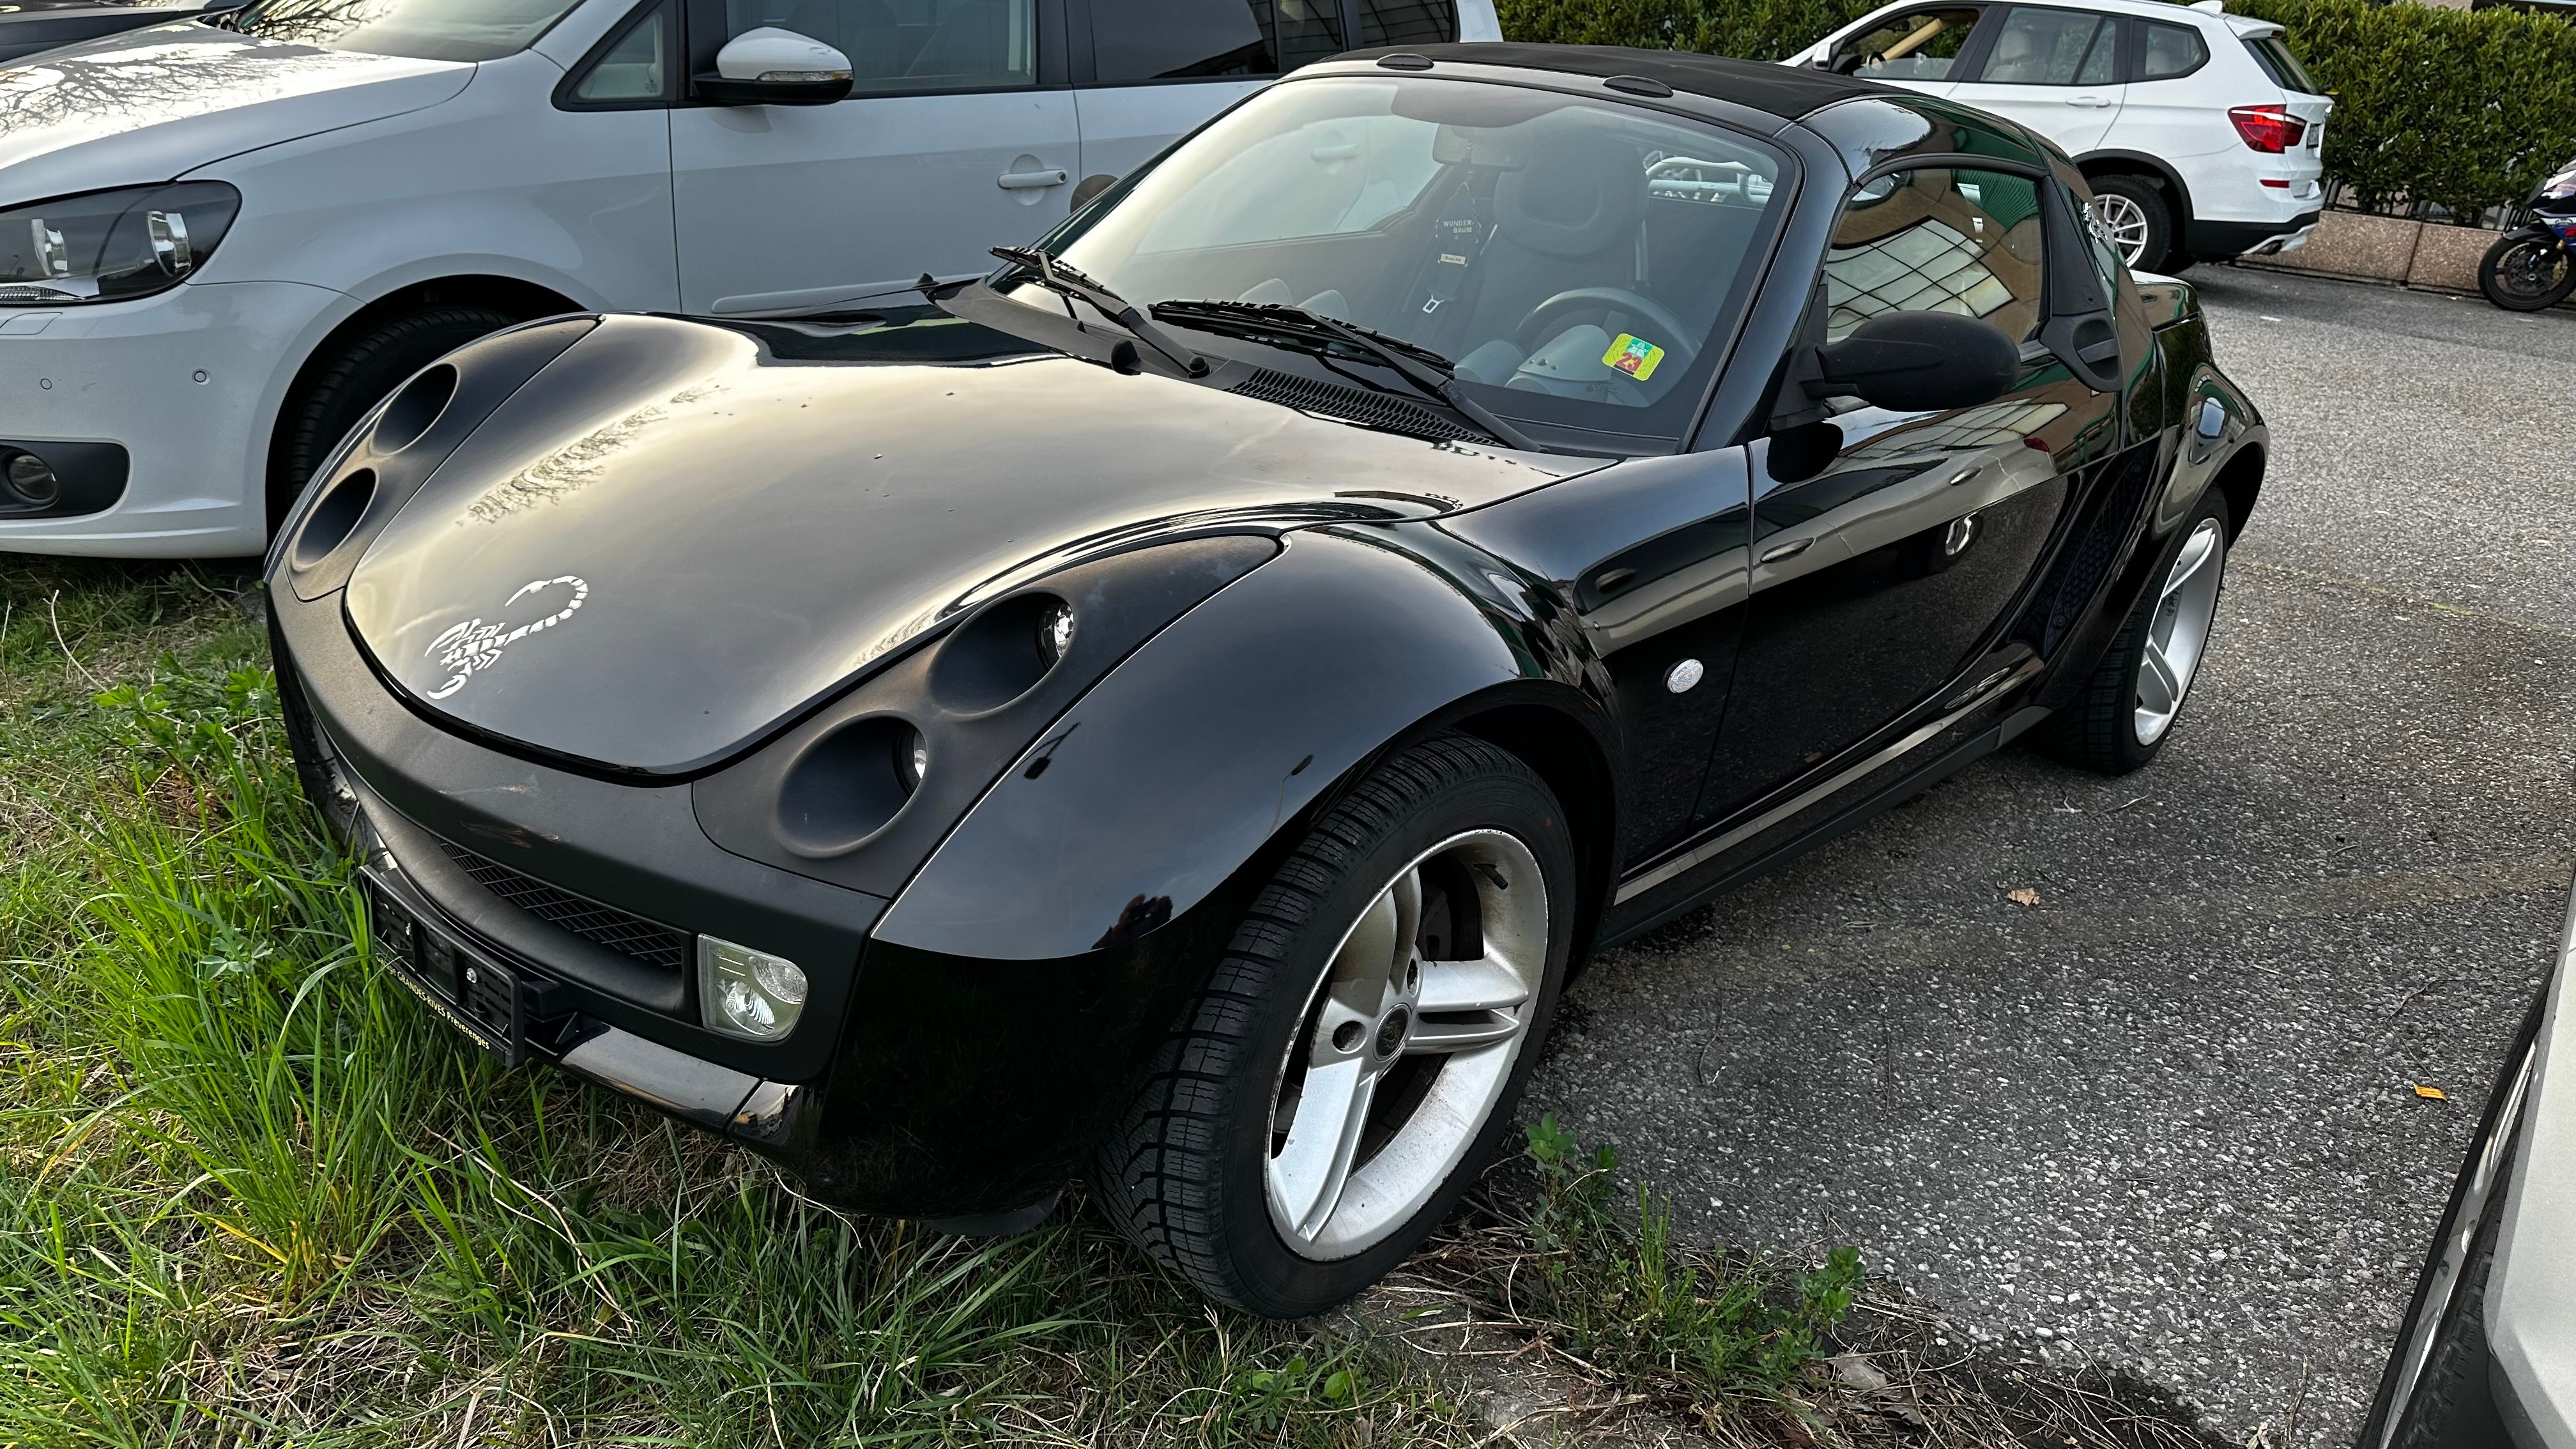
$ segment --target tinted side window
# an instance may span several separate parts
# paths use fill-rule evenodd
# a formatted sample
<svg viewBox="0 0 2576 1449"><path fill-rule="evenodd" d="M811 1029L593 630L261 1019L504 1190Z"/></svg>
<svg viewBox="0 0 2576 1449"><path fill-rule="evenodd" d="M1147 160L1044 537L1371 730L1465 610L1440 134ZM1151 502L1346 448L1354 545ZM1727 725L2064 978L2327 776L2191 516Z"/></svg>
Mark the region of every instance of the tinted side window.
<svg viewBox="0 0 2576 1449"><path fill-rule="evenodd" d="M1458 22L1455 0L1359 0L1359 33L1354 49L1380 46L1446 43L1456 39Z"/></svg>
<svg viewBox="0 0 2576 1449"><path fill-rule="evenodd" d="M1033 0L726 0L726 38L771 25L813 38L840 50L850 60L856 93L1010 88L1036 83Z"/></svg>
<svg viewBox="0 0 2576 1449"><path fill-rule="evenodd" d="M1839 340L1872 316L1899 311L1942 311L1984 318L2019 342L2034 333L2041 318L2045 253L2038 183L2027 177L1979 170L1923 168L1879 177L1856 192L1846 206L1825 262L1829 340Z"/></svg>
<svg viewBox="0 0 2576 1449"><path fill-rule="evenodd" d="M2306 94L2324 94L2322 89L2278 36L2268 36L2244 41L2246 48L2270 77L2286 90Z"/></svg>
<svg viewBox="0 0 2576 1449"><path fill-rule="evenodd" d="M1847 40L1837 51L1834 69L1871 79L1931 81L1950 78L1950 72L1982 13L1974 7L1918 11L1892 17Z"/></svg>
<svg viewBox="0 0 2576 1449"><path fill-rule="evenodd" d="M2145 80L2176 78L2196 71L2208 59L2208 52L2199 32L2188 27L2150 22L2145 24L2139 78Z"/></svg>
<svg viewBox="0 0 2576 1449"><path fill-rule="evenodd" d="M1979 79L1985 83L2076 85L2096 44L2108 52L2117 30L2097 16L2077 12L2017 7L2008 13Z"/></svg>
<svg viewBox="0 0 2576 1449"><path fill-rule="evenodd" d="M1258 76L1282 73L1344 50L1338 0L1094 0L1092 16L1095 71L1100 83L1230 76ZM1389 0L1389 9L1403 9L1402 0Z"/></svg>

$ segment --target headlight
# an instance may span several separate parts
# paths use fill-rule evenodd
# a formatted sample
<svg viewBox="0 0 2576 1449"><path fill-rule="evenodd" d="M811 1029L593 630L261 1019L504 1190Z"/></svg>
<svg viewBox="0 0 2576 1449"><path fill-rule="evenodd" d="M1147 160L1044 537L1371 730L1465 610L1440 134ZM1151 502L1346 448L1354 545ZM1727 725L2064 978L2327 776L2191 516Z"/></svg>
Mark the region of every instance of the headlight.
<svg viewBox="0 0 2576 1449"><path fill-rule="evenodd" d="M699 936L697 946L702 1018L707 1027L724 1035L753 1040L774 1040L785 1036L794 1028L809 991L803 970L787 959L710 936Z"/></svg>
<svg viewBox="0 0 2576 1449"><path fill-rule="evenodd" d="M52 305L116 300L147 295L172 287L196 270L220 241L239 211L239 191L222 182L199 181L89 193L0 211L0 305Z"/></svg>

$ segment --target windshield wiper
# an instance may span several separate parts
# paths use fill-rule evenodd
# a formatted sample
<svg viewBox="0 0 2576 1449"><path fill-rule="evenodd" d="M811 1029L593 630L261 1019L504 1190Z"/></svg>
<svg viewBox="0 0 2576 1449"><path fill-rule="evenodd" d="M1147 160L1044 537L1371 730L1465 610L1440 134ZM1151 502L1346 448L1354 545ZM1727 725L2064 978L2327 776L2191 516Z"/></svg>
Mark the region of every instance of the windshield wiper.
<svg viewBox="0 0 2576 1449"><path fill-rule="evenodd" d="M1057 294L1087 302L1193 377L1203 377L1211 370L1205 359L1170 336L1140 310L1113 291L1042 249L1030 247L993 247L990 253L1023 269L1030 280Z"/></svg>
<svg viewBox="0 0 2576 1449"><path fill-rule="evenodd" d="M1155 315L1178 323L1262 339L1262 335L1340 342L1374 358L1424 394L1450 408L1511 447L1531 451L1548 451L1523 432L1464 395L1456 385L1454 364L1440 354L1406 340L1299 306L1215 300L1166 301L1153 306Z"/></svg>

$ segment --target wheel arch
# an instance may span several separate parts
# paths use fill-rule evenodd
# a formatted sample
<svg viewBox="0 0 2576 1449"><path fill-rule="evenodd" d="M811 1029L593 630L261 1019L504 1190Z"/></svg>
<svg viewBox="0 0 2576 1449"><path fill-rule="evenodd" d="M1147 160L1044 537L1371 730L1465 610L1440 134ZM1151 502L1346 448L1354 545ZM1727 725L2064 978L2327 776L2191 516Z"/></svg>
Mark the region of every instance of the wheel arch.
<svg viewBox="0 0 2576 1449"><path fill-rule="evenodd" d="M2173 219L2175 225L2174 244L2178 247L2185 227L2195 213L2189 187L2168 162L2145 153L2123 150L2102 150L2088 153L2075 162L2088 184L2098 177L2120 174L2142 175L2172 194L2179 203Z"/></svg>
<svg viewBox="0 0 2576 1449"><path fill-rule="evenodd" d="M2231 538L2239 536L2260 494L2267 458L2262 442L2248 442L2229 456L2209 487L2225 498L2228 504Z"/></svg>
<svg viewBox="0 0 2576 1449"><path fill-rule="evenodd" d="M1577 704L1583 698L1568 685L1553 690L1522 690L1503 700L1484 699L1442 726L1485 740L1513 754L1542 779L1564 809L1578 859L1578 900L1571 971L1579 971L1587 960L1591 941L1609 900L1616 864L1616 785L1608 748Z"/></svg>

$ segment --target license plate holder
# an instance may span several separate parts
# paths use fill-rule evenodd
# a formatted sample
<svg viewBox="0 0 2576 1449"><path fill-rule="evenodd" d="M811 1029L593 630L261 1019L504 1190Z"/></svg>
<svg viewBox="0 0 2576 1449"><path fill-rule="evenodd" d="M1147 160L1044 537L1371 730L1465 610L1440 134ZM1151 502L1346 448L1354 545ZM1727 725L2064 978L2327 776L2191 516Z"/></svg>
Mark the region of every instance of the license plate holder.
<svg viewBox="0 0 2576 1449"><path fill-rule="evenodd" d="M377 959L400 983L486 1054L506 1067L516 1067L528 1058L526 985L511 966L405 904L381 884L370 879L366 892L371 935Z"/></svg>

